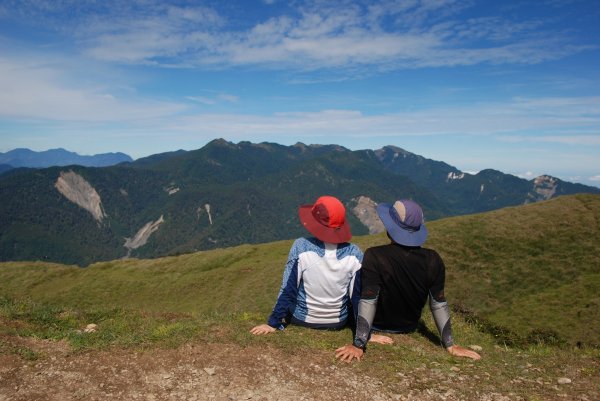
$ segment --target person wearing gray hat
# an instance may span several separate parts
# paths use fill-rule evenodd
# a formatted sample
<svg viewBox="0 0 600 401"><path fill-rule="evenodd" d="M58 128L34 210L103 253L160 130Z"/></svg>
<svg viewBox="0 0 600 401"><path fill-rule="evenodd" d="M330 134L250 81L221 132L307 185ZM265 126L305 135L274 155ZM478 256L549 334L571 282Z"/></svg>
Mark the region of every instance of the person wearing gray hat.
<svg viewBox="0 0 600 401"><path fill-rule="evenodd" d="M453 343L449 307L444 295L445 277L445 266L439 254L434 250L420 247L426 240L427 232L421 207L413 200L399 200L392 204L382 203L377 206L377 213L384 225L391 243L386 245L369 248L364 254L361 272L362 283L361 298L359 303L357 321L353 344L346 345L336 350L336 357L345 362L350 362L354 359L360 360L369 341L384 344L393 344L392 338L384 335L372 334L373 331L393 333L408 333L416 330L427 299L444 348L452 355L474 359L480 359L480 354Z"/></svg>

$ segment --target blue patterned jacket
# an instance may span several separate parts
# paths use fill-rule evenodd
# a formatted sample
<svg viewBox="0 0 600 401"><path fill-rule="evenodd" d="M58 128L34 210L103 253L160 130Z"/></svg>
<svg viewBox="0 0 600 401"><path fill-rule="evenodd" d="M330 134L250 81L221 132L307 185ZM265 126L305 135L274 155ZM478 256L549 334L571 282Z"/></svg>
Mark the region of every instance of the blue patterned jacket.
<svg viewBox="0 0 600 401"><path fill-rule="evenodd" d="M354 316L356 316L360 294L360 271L363 253L356 245L350 243L336 244L325 243L315 238L299 238L294 243L290 251L284 272L281 286L276 304L267 323L274 328L283 329L292 317L309 325L323 326L339 324L347 320L351 303Z"/></svg>

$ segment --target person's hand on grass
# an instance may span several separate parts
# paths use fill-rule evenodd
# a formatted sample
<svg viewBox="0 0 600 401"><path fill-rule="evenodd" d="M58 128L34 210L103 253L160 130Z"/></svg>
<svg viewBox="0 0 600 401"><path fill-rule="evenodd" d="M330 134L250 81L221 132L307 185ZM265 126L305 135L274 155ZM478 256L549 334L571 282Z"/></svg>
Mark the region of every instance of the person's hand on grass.
<svg viewBox="0 0 600 401"><path fill-rule="evenodd" d="M251 334L256 335L265 335L276 331L276 329L272 327L267 324L263 324L256 326L250 330Z"/></svg>
<svg viewBox="0 0 600 401"><path fill-rule="evenodd" d="M336 350L336 358L342 361L349 363L354 359L360 360L364 354L364 350L353 345L346 345L337 349Z"/></svg>
<svg viewBox="0 0 600 401"><path fill-rule="evenodd" d="M482 357L476 352L471 350L457 345L454 345L447 348L446 349L450 354L456 356L469 358L474 360L478 360Z"/></svg>
<svg viewBox="0 0 600 401"><path fill-rule="evenodd" d="M374 334L372 334L369 340L369 342L381 344L386 345L393 344L394 340L390 337L382 335Z"/></svg>

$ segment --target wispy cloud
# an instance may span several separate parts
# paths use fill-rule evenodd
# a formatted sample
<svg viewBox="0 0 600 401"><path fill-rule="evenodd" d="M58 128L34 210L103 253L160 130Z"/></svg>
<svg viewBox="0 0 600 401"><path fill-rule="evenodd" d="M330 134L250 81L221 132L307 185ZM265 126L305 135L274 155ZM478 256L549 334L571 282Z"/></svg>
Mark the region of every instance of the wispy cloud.
<svg viewBox="0 0 600 401"><path fill-rule="evenodd" d="M40 61L28 59L8 59L0 56L0 117L19 119L45 119L59 121L79 121L96 122L107 121L119 123L172 116L185 110L185 105L135 97L119 97L116 89L97 84L79 85L67 82L67 69L63 66L55 67L48 60Z"/></svg>
<svg viewBox="0 0 600 401"><path fill-rule="evenodd" d="M229 94L225 93L220 93L215 96L187 96L186 99L207 105L214 105L220 102L235 103L239 101L239 96Z"/></svg>
<svg viewBox="0 0 600 401"><path fill-rule="evenodd" d="M572 145L583 145L600 146L600 133L596 135L560 135L550 136L546 135L524 136L514 136L506 135L499 138L501 141L517 143L521 142L540 143L554 143Z"/></svg>
<svg viewBox="0 0 600 401"><path fill-rule="evenodd" d="M189 102L158 101L132 93L123 94L114 86L91 84L82 85L71 83L72 76L63 64L57 67L47 61L41 62L34 59L0 57L0 118L47 119L58 121L81 121L138 124L147 119L152 121L151 131L176 132L195 132L213 135L253 135L274 134L290 136L351 136L355 137L417 135L496 135L498 140L506 142L537 142L600 146L600 97L571 97L517 98L504 102L491 102L459 106L429 107L400 112L372 114L350 109L327 109L309 112L301 110L285 113L274 111L270 114L262 115L224 113L220 114L197 113ZM238 102L238 96L227 92L206 91L199 94L191 94L184 99L206 105ZM91 80L89 69L86 77Z"/></svg>
<svg viewBox="0 0 600 401"><path fill-rule="evenodd" d="M187 96L186 99L196 102L201 103L207 105L212 105L216 104L216 100L211 98L200 96Z"/></svg>
<svg viewBox="0 0 600 401"><path fill-rule="evenodd" d="M235 103L239 101L239 96L228 94L223 93L218 95L218 98L224 101L232 103Z"/></svg>
<svg viewBox="0 0 600 401"><path fill-rule="evenodd" d="M530 180L540 175L538 174L530 171L526 171L528 172L514 174L519 177Z"/></svg>
<svg viewBox="0 0 600 401"><path fill-rule="evenodd" d="M518 20L489 16L458 18L470 2L451 0L428 1L420 0L401 2L383 0L374 3L346 2L342 5L318 1L304 2L296 10L272 5L280 13L263 20L257 20L248 28L231 28L226 17L211 8L168 5L153 1L135 2L109 2L105 5L74 6L76 2L27 2L37 5L38 14L28 16L52 24L52 16L69 7L74 8L60 29L75 38L79 46L86 55L108 62L170 66L204 66L223 68L238 66L255 66L306 71L335 68L354 72L358 68L391 70L405 68L471 65L483 63L502 64L510 63L531 64L556 59L591 48L592 44L569 42L569 35L556 33L540 19ZM34 12L17 3L12 4L12 13Z"/></svg>
<svg viewBox="0 0 600 401"><path fill-rule="evenodd" d="M180 116L167 130L178 130L202 133L219 132L226 136L251 135L274 135L306 137L317 137L325 135L332 138L359 137L384 137L440 135L480 135L495 136L497 140L507 142L523 142L558 143L595 146L600 145L600 134L580 134L589 130L596 130L600 125L600 113L590 114L599 99L592 98L571 98L561 102L556 99L520 99L505 103L493 103L473 105L461 107L434 107L418 110L386 114L369 115L357 110L325 110L314 112L297 112L275 113L270 115L228 114L200 114ZM579 104L581 108L564 109L561 105L566 103ZM561 117L547 119L546 117L554 112ZM549 130L556 133L555 135L543 134ZM550 109L549 104L554 104L557 110Z"/></svg>

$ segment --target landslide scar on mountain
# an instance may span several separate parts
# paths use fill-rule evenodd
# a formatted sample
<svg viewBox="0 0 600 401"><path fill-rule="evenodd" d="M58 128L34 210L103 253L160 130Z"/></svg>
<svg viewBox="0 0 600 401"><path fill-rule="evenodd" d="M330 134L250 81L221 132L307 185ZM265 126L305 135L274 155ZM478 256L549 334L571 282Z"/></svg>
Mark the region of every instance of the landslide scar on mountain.
<svg viewBox="0 0 600 401"><path fill-rule="evenodd" d="M145 225L135 234L133 238L125 238L125 242L123 246L129 250L127 255L128 257L132 249L136 249L146 244L151 234L157 230L164 221L162 214L159 219L153 222L149 222Z"/></svg>
<svg viewBox="0 0 600 401"><path fill-rule="evenodd" d="M82 177L71 170L67 172L61 172L55 184L58 191L70 201L88 211L100 224L106 215L103 209L100 196L92 186Z"/></svg>
<svg viewBox="0 0 600 401"><path fill-rule="evenodd" d="M376 234L384 231L385 229L382 223L377 214L376 209L377 204L373 200L368 197L362 196L357 197L352 200L356 202L356 206L351 209L353 213L369 230L369 234Z"/></svg>
<svg viewBox="0 0 600 401"><path fill-rule="evenodd" d="M557 179L553 177L546 175L542 175L537 177L533 180L533 188L526 194L526 198L524 204L541 201L548 200L554 197L556 193L558 185Z"/></svg>
<svg viewBox="0 0 600 401"><path fill-rule="evenodd" d="M536 194L539 200L546 200L550 199L555 195L557 188L557 180L553 177L545 175L535 177L533 189L534 197Z"/></svg>

